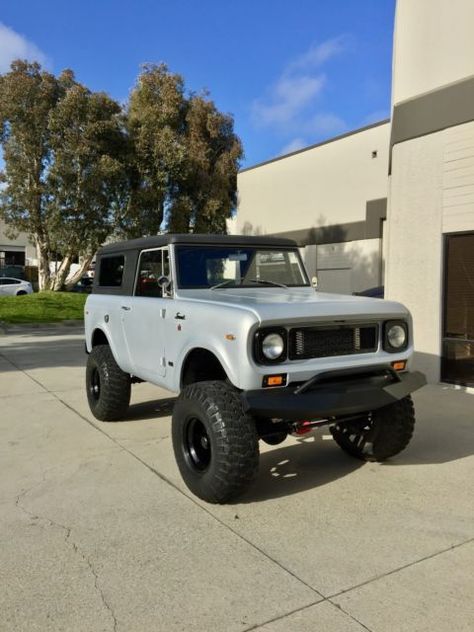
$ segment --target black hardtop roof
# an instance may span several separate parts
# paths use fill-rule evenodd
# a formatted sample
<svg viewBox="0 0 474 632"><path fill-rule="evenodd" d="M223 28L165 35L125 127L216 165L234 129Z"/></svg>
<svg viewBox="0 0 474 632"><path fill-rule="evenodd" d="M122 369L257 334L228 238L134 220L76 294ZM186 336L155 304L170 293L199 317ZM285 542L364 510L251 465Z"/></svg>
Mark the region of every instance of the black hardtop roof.
<svg viewBox="0 0 474 632"><path fill-rule="evenodd" d="M159 235L117 242L105 245L101 247L97 254L101 255L116 252L132 250L141 250L151 248L164 246L170 244L197 244L220 245L258 246L297 247L296 242L290 239L266 236L228 235L202 234L177 234L170 233Z"/></svg>

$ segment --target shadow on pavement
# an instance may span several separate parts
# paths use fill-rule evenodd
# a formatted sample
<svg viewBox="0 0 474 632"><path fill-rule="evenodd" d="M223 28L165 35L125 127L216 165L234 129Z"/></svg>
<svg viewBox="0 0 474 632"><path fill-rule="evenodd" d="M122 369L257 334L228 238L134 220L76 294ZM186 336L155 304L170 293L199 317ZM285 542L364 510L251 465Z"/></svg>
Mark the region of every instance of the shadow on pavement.
<svg viewBox="0 0 474 632"><path fill-rule="evenodd" d="M285 445L263 452L260 456L259 475L254 485L242 496L235 500L236 504L257 502L265 500L283 497L325 485L350 474L362 466L363 462L345 455L332 440L322 440L319 432L314 435L304 439L298 439L296 444Z"/></svg>
<svg viewBox="0 0 474 632"><path fill-rule="evenodd" d="M178 397L170 397L138 403L130 406L124 419L115 423L152 419L159 419L170 416L172 413L174 404L177 398Z"/></svg>
<svg viewBox="0 0 474 632"><path fill-rule="evenodd" d="M0 354L22 370L28 370L40 368L69 367L85 367L87 357L84 350L84 340L82 336L71 339L69 332L61 332L54 335L39 331L36 333L30 333L22 335L15 335L14 340L5 335L0 338ZM68 336L65 340L62 336ZM0 373L2 368L0 364Z"/></svg>

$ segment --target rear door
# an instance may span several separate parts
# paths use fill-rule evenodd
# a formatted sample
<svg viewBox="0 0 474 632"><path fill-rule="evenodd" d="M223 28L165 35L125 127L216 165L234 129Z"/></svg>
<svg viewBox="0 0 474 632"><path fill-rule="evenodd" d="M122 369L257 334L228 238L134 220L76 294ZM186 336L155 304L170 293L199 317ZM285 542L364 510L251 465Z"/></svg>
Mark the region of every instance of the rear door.
<svg viewBox="0 0 474 632"><path fill-rule="evenodd" d="M133 297L122 297L122 325L131 367L136 376L153 382L157 378L166 374L165 342L165 321L170 315L172 299L162 289L158 283L159 278L163 276L170 278L169 254L168 247L146 250L140 253L136 272Z"/></svg>

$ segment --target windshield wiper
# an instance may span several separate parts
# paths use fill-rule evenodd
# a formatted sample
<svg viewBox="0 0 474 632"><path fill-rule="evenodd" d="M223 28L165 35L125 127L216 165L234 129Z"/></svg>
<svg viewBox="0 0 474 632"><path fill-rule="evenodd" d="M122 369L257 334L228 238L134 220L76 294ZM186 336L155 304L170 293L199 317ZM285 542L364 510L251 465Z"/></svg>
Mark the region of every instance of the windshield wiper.
<svg viewBox="0 0 474 632"><path fill-rule="evenodd" d="M210 287L209 289L213 290L216 289L227 286L231 284L235 284L235 280L232 279L228 279Z"/></svg>
<svg viewBox="0 0 474 632"><path fill-rule="evenodd" d="M281 283L263 279L250 279L247 281L262 284L266 284L278 287L287 288L288 286Z"/></svg>

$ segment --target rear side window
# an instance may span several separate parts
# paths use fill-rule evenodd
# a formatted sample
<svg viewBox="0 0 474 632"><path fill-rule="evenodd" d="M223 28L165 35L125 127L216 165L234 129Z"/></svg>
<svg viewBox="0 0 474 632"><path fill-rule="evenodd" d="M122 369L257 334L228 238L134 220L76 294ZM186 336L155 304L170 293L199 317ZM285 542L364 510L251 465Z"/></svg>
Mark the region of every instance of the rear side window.
<svg viewBox="0 0 474 632"><path fill-rule="evenodd" d="M122 283L124 267L124 256L122 255L114 256L102 257L100 262L99 283L100 286L113 287L120 287Z"/></svg>

